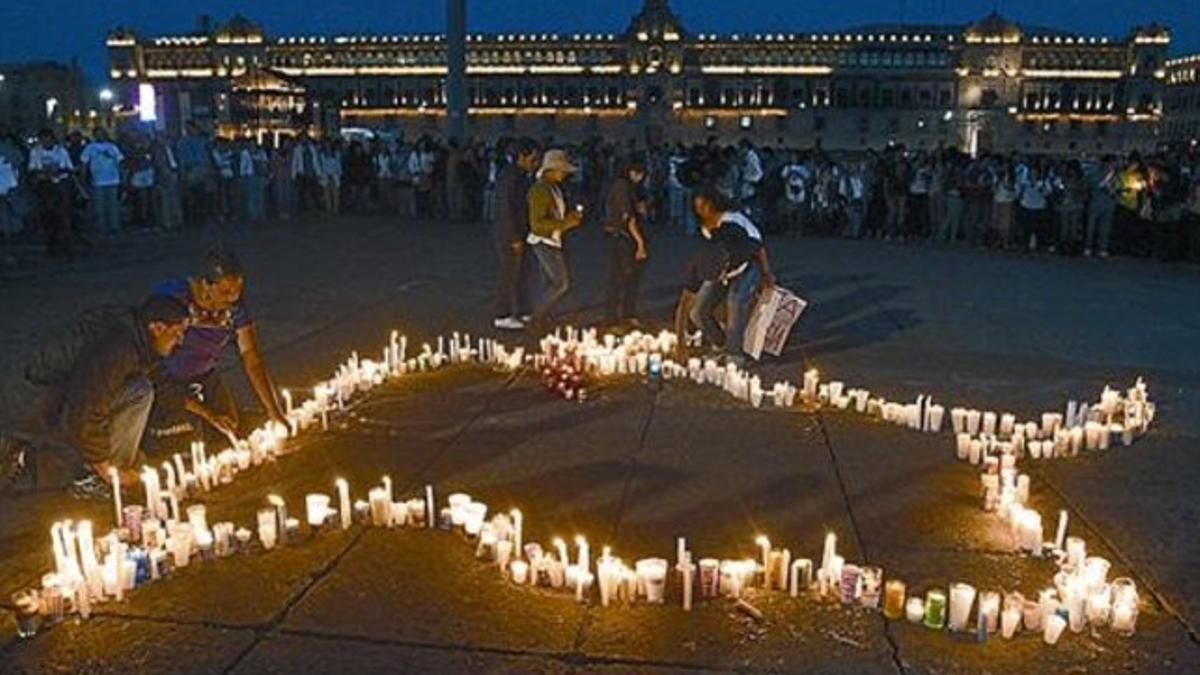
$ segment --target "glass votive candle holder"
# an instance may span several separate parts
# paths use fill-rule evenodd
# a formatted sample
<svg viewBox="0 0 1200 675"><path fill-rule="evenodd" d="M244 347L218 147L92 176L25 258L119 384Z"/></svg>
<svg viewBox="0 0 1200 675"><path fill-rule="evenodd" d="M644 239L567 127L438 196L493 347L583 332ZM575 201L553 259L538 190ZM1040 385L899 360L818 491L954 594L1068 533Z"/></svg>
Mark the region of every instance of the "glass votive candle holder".
<svg viewBox="0 0 1200 675"><path fill-rule="evenodd" d="M927 591L925 601L925 608L924 623L927 628L938 630L944 629L946 624L946 595L944 591L935 589Z"/></svg>

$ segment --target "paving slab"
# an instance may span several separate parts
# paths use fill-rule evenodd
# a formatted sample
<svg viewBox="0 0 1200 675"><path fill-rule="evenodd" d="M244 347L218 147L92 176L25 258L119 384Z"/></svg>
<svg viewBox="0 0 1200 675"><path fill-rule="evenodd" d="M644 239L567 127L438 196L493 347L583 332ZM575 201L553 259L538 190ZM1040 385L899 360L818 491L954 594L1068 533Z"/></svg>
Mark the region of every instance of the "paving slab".
<svg viewBox="0 0 1200 675"><path fill-rule="evenodd" d="M684 667L748 670L766 672L897 673L890 647L883 637L880 616L860 610L847 609L830 602L820 602L813 596L793 600L781 593L750 593L746 599L764 614L758 621L736 610L730 600L699 601L693 611L685 614L678 605L679 598L674 592L667 598L670 605L593 608L581 650L587 658L623 659L667 662Z"/></svg>
<svg viewBox="0 0 1200 675"><path fill-rule="evenodd" d="M450 647L421 647L309 635L284 633L265 638L248 653L230 673L245 675L275 673L284 674L337 672L346 674L392 672L461 672L507 674L553 675L570 672L570 667L559 659L526 656L494 651L483 651Z"/></svg>
<svg viewBox="0 0 1200 675"><path fill-rule="evenodd" d="M571 595L518 588L502 579L497 566L480 563L474 557L474 546L456 533L401 528L394 530L374 529L367 531L339 563L335 573L325 577L293 609L283 624L283 629L427 645L448 645L547 654L565 654L571 650L584 609Z"/></svg>
<svg viewBox="0 0 1200 675"><path fill-rule="evenodd" d="M220 672L231 664L238 654L251 644L254 637L252 631L99 617L81 622L71 620L39 633L35 638L12 645L0 654L0 669L7 673L74 673L117 674L135 672L207 673Z"/></svg>

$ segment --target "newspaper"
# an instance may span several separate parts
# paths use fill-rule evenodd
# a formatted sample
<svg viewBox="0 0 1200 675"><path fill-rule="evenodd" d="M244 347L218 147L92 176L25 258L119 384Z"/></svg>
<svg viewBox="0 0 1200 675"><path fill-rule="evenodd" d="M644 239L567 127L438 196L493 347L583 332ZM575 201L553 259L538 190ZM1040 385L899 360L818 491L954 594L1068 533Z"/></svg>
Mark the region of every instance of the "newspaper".
<svg viewBox="0 0 1200 675"><path fill-rule="evenodd" d="M764 352L776 356L780 355L792 328L807 306L807 302L787 289L776 286L771 291L760 294L743 335L743 350L757 361Z"/></svg>

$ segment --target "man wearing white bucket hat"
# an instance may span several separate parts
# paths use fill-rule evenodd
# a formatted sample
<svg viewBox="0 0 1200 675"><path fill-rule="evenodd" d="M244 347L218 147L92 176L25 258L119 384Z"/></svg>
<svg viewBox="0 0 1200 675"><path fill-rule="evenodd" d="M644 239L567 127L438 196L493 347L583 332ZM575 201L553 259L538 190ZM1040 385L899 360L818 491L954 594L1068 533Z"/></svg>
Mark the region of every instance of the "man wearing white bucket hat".
<svg viewBox="0 0 1200 675"><path fill-rule="evenodd" d="M570 175L577 171L577 167L571 163L565 151L558 149L550 149L544 154L537 180L527 194L530 233L526 239L537 260L547 287L545 295L538 303L533 316L533 325L539 326L543 325L558 302L566 295L570 288L570 273L562 250L564 233L579 226L582 220L582 206L569 210L561 183Z"/></svg>

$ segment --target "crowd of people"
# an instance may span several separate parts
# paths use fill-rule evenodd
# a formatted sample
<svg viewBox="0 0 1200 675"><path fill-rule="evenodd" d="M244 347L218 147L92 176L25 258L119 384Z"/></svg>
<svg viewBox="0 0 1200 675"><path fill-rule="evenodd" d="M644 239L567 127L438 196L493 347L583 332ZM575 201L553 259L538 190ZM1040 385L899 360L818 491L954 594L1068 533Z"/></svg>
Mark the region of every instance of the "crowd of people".
<svg viewBox="0 0 1200 675"><path fill-rule="evenodd" d="M1164 152L1149 156L1061 157L985 154L973 158L952 149L912 152L899 147L854 154L739 144L662 145L646 148L595 139L562 147L576 167L565 186L589 211L604 205L607 191L631 156L640 156L645 174L637 193L647 206L646 224L696 233L699 226L689 207L690 195L705 185L716 186L771 234L833 235L966 244L1012 250L1039 250L1063 254L1154 256L1165 260L1200 259L1200 159L1194 153ZM516 161L513 138L441 142L427 136L411 141L395 137L283 138L275 148L247 139L214 138L192 123L177 140L129 129L116 138L97 128L90 139L75 131L60 141L52 130L43 130L30 147L0 130L0 230L9 235L24 228L44 238L49 255L71 257L91 239L125 230L172 230L218 223L244 224L270 219L287 220L304 213L380 215L399 218L489 222L495 219L501 172Z"/></svg>

